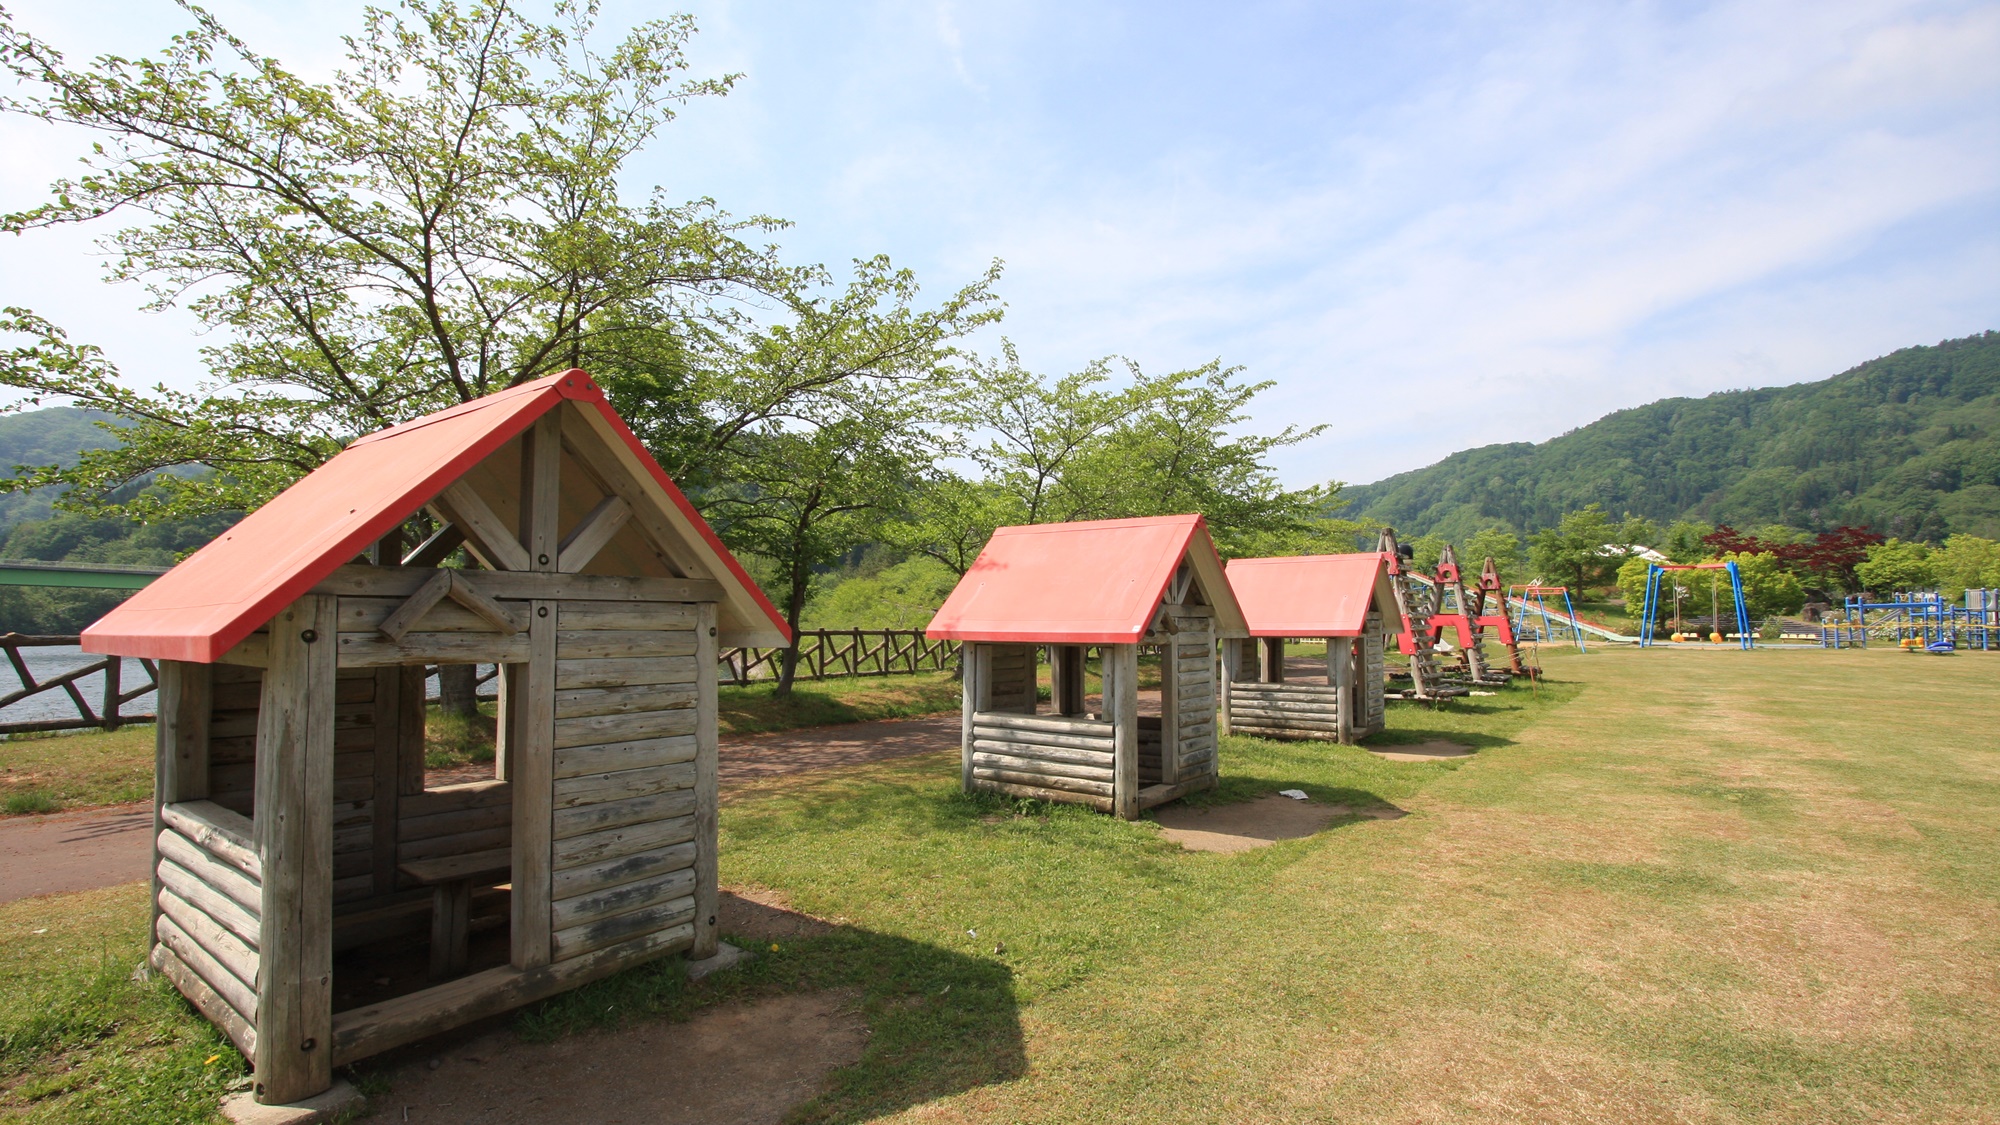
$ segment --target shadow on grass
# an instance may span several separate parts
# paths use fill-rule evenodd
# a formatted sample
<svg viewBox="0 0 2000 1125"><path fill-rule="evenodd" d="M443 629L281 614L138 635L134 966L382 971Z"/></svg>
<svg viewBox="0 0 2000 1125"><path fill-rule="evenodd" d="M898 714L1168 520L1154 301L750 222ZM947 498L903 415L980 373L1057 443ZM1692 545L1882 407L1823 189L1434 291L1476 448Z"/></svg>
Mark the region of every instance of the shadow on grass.
<svg viewBox="0 0 2000 1125"><path fill-rule="evenodd" d="M867 1120L1025 1074L1026 1061L1012 971L1001 961L851 926L829 926L826 932L772 941L725 933L725 939L754 951L756 957L735 969L690 984L683 959L672 957L638 967L523 1010L515 1019L516 1034L533 1043L590 1030L612 1030L642 1020L684 1021L705 1008L732 1002L752 1002L789 994L837 990L855 993L870 1034L861 1061L830 1073L824 1092L790 1114L790 1121L843 1122Z"/></svg>
<svg viewBox="0 0 2000 1125"><path fill-rule="evenodd" d="M1406 726L1374 733L1360 740L1361 747L1376 748L1411 745L1435 741L1451 742L1479 750L1515 745L1514 739L1500 735L1454 727L1414 727Z"/></svg>

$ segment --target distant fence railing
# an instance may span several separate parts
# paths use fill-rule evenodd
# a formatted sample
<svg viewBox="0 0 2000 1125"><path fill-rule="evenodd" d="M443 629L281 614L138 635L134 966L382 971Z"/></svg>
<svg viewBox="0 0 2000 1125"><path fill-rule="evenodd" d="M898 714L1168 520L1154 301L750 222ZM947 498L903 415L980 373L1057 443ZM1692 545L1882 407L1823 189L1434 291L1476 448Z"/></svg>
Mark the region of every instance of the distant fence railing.
<svg viewBox="0 0 2000 1125"><path fill-rule="evenodd" d="M81 642L77 635L32 635L0 633L0 646L19 681L17 689L0 694L0 735L83 729L115 730L126 724L154 722L153 712L131 710L130 705L157 690L157 664L150 659L136 660L142 675L131 675L130 660L82 653L76 665L38 674L22 650L75 647ZM956 666L958 644L948 641L930 641L921 630L855 630L802 630L798 678L812 680L950 670ZM732 648L723 650L720 680L740 686L775 678L782 649ZM45 696L34 712L45 715L58 708L67 714L11 721L4 718L8 707ZM492 701L497 687L497 666L481 665L476 679L480 700Z"/></svg>
<svg viewBox="0 0 2000 1125"><path fill-rule="evenodd" d="M17 689L0 696L0 711L31 697L61 692L75 708L75 717L0 723L0 734L94 728L113 730L126 723L153 721L152 713L126 714L124 705L154 692L157 684L157 665L151 660L139 659L146 683L128 689L124 687L125 660L118 657L99 657L41 680L37 678L21 650L78 645L78 636L0 634L0 645L21 684ZM101 683L92 686L99 704L94 709L79 682L101 674Z"/></svg>
<svg viewBox="0 0 2000 1125"><path fill-rule="evenodd" d="M799 637L799 660L795 675L800 679L820 680L830 678L876 676L950 670L957 664L958 643L952 641L927 639L923 630L821 630L801 630ZM777 678L783 648L736 647L722 650L723 681L739 686Z"/></svg>

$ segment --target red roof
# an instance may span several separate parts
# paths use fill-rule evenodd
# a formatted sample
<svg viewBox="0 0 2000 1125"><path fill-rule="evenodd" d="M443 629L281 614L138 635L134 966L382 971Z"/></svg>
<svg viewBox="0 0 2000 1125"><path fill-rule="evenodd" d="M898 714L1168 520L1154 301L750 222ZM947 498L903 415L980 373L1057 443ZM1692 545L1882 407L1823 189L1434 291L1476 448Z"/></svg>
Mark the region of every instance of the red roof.
<svg viewBox="0 0 2000 1125"><path fill-rule="evenodd" d="M1252 637L1325 637L1362 635L1371 603L1376 602L1386 617L1395 614L1393 590L1389 587L1387 555L1370 553L1230 560L1226 574L1243 611Z"/></svg>
<svg viewBox="0 0 2000 1125"><path fill-rule="evenodd" d="M789 635L771 604L613 410L586 372L570 369L359 438L338 454L92 625L81 638L87 652L211 663L282 609L367 548L548 411L567 399L596 409L633 452L687 526L696 552L707 556L729 597L740 601L747 595L765 619L746 624L761 631Z"/></svg>
<svg viewBox="0 0 2000 1125"><path fill-rule="evenodd" d="M1242 620L1201 515L1176 516L1007 527L996 530L985 548L932 620L926 633L933 639L1076 644L1136 643L1147 628L1183 557L1188 559L1217 617L1217 629L1224 635L1241 635Z"/></svg>

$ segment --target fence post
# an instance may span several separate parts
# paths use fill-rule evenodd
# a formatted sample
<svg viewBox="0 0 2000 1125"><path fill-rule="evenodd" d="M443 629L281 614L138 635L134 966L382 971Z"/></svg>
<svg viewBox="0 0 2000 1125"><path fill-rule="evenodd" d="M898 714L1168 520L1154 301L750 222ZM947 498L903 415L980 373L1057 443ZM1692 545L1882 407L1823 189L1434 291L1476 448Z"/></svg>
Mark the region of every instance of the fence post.
<svg viewBox="0 0 2000 1125"><path fill-rule="evenodd" d="M104 673L104 691L102 707L103 716L103 728L108 731L115 731L120 724L119 719L121 686L122 658L116 655L107 657Z"/></svg>

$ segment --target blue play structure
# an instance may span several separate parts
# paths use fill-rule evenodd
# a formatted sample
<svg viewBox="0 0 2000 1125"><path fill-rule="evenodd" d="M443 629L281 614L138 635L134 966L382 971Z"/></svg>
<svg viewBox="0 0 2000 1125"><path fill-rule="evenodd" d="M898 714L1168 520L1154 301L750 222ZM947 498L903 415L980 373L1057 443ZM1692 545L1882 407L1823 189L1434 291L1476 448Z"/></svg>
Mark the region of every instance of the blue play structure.
<svg viewBox="0 0 2000 1125"><path fill-rule="evenodd" d="M1724 562L1679 565L1650 563L1639 641L1641 647L1652 647L1660 611L1662 575L1670 571L1708 570L1727 572L1732 591L1736 620L1736 642L1741 649L1748 650L1755 646L1739 568L1734 560ZM1713 622L1714 627L1719 628L1719 622Z"/></svg>
<svg viewBox="0 0 2000 1125"><path fill-rule="evenodd" d="M1822 622L1822 646L1828 648L1867 647L1871 638L1899 643L1913 641L1926 652L1948 653L1963 649L1992 650L2000 645L2000 591L1988 589L1967 589L1963 605L1949 604L1938 591L1899 591L1883 601L1869 601L1866 596L1851 596L1844 601L1841 618Z"/></svg>
<svg viewBox="0 0 2000 1125"><path fill-rule="evenodd" d="M1517 639L1545 642L1573 641L1579 653L1587 652L1583 629L1576 614L1567 587L1532 584L1510 586L1508 600L1514 611L1513 630ZM1562 609L1553 613L1547 599L1558 594L1562 598Z"/></svg>

